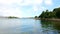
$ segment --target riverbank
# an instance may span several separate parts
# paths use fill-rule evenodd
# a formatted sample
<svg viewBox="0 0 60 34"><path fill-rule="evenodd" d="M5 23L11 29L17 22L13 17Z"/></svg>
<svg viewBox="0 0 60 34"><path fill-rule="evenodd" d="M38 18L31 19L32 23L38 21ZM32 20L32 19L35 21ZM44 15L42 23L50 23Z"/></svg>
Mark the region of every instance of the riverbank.
<svg viewBox="0 0 60 34"><path fill-rule="evenodd" d="M44 20L55 21L60 21L60 19L56 18L44 18L46 19L41 19Z"/></svg>
<svg viewBox="0 0 60 34"><path fill-rule="evenodd" d="M60 19L58 18L35 18L39 20L44 20L55 21L60 21Z"/></svg>

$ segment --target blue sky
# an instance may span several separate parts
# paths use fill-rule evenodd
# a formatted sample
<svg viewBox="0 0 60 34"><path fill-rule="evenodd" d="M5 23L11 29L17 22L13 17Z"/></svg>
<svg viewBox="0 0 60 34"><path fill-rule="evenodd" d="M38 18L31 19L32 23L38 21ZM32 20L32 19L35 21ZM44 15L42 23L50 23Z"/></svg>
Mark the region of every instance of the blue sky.
<svg viewBox="0 0 60 34"><path fill-rule="evenodd" d="M0 16L11 16L24 17L33 17L37 15L37 16L41 14L42 11L47 9L50 10L51 10L57 7L60 7L60 0L0 0Z"/></svg>

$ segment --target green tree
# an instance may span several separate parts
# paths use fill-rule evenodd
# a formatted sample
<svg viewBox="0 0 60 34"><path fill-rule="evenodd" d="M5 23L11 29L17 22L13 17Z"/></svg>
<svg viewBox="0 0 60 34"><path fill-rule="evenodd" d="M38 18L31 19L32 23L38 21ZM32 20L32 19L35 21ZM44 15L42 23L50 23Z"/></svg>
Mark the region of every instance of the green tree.
<svg viewBox="0 0 60 34"><path fill-rule="evenodd" d="M35 18L38 18L36 15Z"/></svg>
<svg viewBox="0 0 60 34"><path fill-rule="evenodd" d="M58 8L56 8L52 11L54 12L57 13L55 14L57 18L60 18L60 7Z"/></svg>
<svg viewBox="0 0 60 34"><path fill-rule="evenodd" d="M60 18L60 8L56 8L54 9L52 10L54 11L48 11L50 10L43 11L41 15L39 15L39 18Z"/></svg>
<svg viewBox="0 0 60 34"><path fill-rule="evenodd" d="M39 18L44 18L45 11L44 13L44 10L40 16L39 14Z"/></svg>

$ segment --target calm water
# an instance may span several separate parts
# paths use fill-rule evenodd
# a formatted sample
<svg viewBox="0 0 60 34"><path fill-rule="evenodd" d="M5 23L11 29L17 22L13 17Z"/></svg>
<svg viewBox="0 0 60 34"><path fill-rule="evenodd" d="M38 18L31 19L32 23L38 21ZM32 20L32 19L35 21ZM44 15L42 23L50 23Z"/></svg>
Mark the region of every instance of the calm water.
<svg viewBox="0 0 60 34"><path fill-rule="evenodd" d="M5 19L1 18L0 19L0 34L60 34L60 22L56 22L46 21L33 19L7 19L3 18Z"/></svg>

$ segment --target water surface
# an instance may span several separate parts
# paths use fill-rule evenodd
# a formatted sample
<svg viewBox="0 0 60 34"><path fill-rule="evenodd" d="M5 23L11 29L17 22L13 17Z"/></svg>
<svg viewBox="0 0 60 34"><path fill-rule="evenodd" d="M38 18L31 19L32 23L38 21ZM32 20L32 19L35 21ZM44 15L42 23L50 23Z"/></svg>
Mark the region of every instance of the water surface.
<svg viewBox="0 0 60 34"><path fill-rule="evenodd" d="M33 19L7 19L3 18L5 19L1 18L0 19L0 34L59 34L60 32L60 22L58 22L46 21Z"/></svg>

